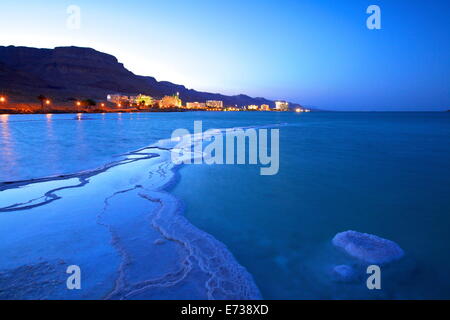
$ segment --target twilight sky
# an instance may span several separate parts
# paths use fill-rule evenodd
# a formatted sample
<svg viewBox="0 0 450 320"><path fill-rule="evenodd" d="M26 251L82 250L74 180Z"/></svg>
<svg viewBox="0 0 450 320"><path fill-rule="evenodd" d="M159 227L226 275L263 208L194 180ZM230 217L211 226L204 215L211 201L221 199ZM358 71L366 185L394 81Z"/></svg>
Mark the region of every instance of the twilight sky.
<svg viewBox="0 0 450 320"><path fill-rule="evenodd" d="M0 45L17 45L46 48L71 45L89 47L114 55L132 72L178 83L194 89L227 94L243 93L274 99L283 99L325 109L344 110L450 110L450 0L421 1L409 0L280 0L276 1L230 0L141 0L113 1L57 0L33 1L1 0ZM382 30L370 30L366 27L367 7L373 4L380 6ZM69 16L66 11L69 5L78 5L81 10L81 24L79 30L71 30L65 25Z"/></svg>

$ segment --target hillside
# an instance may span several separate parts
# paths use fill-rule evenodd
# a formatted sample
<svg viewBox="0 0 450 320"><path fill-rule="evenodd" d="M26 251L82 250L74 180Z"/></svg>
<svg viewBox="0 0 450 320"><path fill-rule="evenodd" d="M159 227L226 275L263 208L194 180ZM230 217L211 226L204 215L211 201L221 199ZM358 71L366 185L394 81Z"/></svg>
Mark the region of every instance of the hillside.
<svg viewBox="0 0 450 320"><path fill-rule="evenodd" d="M158 81L152 77L135 75L124 67L114 56L99 52L91 48L69 47L59 47L52 49L42 49L10 46L6 47L0 46L0 91L8 95L10 101L25 103L36 102L36 97L41 94L52 98L55 103L64 104L69 103L70 99L92 99L101 101L106 99L107 94L114 93L122 93L126 95L147 94L159 98L179 92L183 101L190 101L223 100L225 105L231 105L268 104L274 107L274 102L263 98L254 98L244 95L228 96L214 93L200 92L180 85L165 81ZM291 107L300 106L292 103Z"/></svg>

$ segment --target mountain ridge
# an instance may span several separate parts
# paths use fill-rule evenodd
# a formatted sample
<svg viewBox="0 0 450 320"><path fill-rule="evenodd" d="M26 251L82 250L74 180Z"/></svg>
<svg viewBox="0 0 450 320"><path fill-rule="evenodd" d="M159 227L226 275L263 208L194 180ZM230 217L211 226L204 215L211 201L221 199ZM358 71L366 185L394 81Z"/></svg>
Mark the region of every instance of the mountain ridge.
<svg viewBox="0 0 450 320"><path fill-rule="evenodd" d="M236 105L241 106L252 104L260 105L267 104L274 108L274 101L260 97L253 97L243 94L230 96L217 93L204 92L186 88L185 86L167 81L158 81L152 76L137 75L127 69L115 56L89 48L71 46L49 49L9 46L0 46L0 89L15 101L20 102L35 102L36 96L42 94L61 104L69 103L70 99L92 99L100 101L105 100L107 95L113 93L120 93L126 95L146 94L159 98L179 92L181 99L185 102L203 102L207 100L223 100L225 105L232 106ZM291 103L292 108L302 106L296 103Z"/></svg>

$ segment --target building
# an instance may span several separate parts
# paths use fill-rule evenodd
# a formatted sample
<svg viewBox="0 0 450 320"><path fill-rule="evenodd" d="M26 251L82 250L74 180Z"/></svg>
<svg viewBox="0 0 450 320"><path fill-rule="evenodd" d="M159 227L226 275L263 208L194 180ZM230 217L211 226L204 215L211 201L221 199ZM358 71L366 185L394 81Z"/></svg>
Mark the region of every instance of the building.
<svg viewBox="0 0 450 320"><path fill-rule="evenodd" d="M212 100L208 100L207 102L206 100L206 105L208 108L212 108L221 109L223 108L223 101Z"/></svg>
<svg viewBox="0 0 450 320"><path fill-rule="evenodd" d="M266 111L270 111L270 106L266 104L262 104L260 108L261 110Z"/></svg>
<svg viewBox="0 0 450 320"><path fill-rule="evenodd" d="M170 96L166 96L162 98L159 102L159 107L162 108L166 108L181 107L182 105L182 101L179 97L178 92L176 95Z"/></svg>
<svg viewBox="0 0 450 320"><path fill-rule="evenodd" d="M205 109L206 107L206 103L194 102L187 102L186 104L186 108L189 109Z"/></svg>
<svg viewBox="0 0 450 320"><path fill-rule="evenodd" d="M118 105L121 104L125 104L129 102L129 98L130 97L119 94L111 94L107 95L107 101Z"/></svg>
<svg viewBox="0 0 450 320"><path fill-rule="evenodd" d="M226 111L242 111L243 109L236 107L227 107L222 110Z"/></svg>
<svg viewBox="0 0 450 320"><path fill-rule="evenodd" d="M153 105L154 101L154 100L151 96L147 96L142 94L137 95L139 96L134 97L134 98L132 101L139 106L143 106L147 107Z"/></svg>
<svg viewBox="0 0 450 320"><path fill-rule="evenodd" d="M247 108L247 110L257 110L260 108L256 105L249 105Z"/></svg>
<svg viewBox="0 0 450 320"><path fill-rule="evenodd" d="M295 109L295 111L300 113L303 112L310 112L311 110L299 107Z"/></svg>
<svg viewBox="0 0 450 320"><path fill-rule="evenodd" d="M275 104L277 106L274 108L278 111L288 111L289 109L289 103L284 101L276 101Z"/></svg>

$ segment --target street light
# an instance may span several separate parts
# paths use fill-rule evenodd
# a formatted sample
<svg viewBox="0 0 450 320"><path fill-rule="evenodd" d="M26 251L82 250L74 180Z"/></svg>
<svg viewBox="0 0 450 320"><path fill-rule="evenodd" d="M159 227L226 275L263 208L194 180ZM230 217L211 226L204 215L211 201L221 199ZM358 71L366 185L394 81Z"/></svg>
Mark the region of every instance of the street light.
<svg viewBox="0 0 450 320"><path fill-rule="evenodd" d="M45 102L48 106L51 102L50 100L46 100Z"/></svg>
<svg viewBox="0 0 450 320"><path fill-rule="evenodd" d="M0 96L0 102L2 103L6 102L6 98L4 96Z"/></svg>

